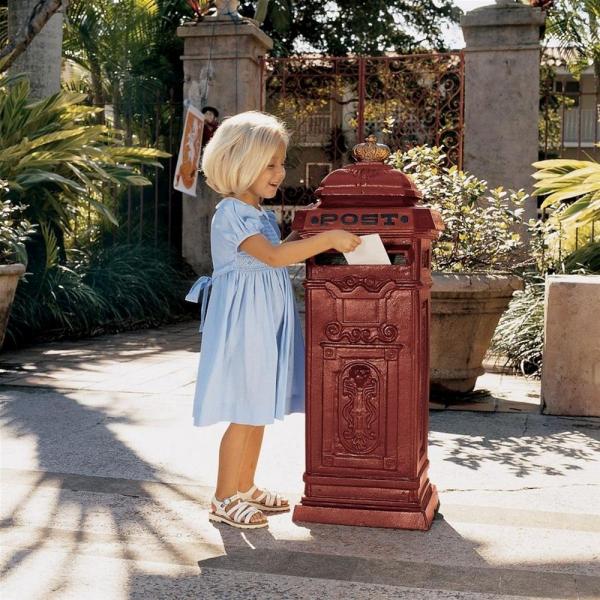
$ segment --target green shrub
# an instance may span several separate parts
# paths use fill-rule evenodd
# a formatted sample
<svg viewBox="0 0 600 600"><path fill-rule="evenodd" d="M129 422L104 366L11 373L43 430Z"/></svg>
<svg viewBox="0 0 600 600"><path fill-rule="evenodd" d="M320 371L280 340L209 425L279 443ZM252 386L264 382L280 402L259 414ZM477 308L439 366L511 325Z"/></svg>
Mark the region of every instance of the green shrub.
<svg viewBox="0 0 600 600"><path fill-rule="evenodd" d="M116 225L115 217L105 202L106 190L110 188L119 189L128 185L143 186L152 183L140 173L142 165L161 168L159 159L170 155L152 148L126 146L123 132L100 125L90 124L90 119L100 110L83 105L84 95L61 91L37 102L29 99L29 81L19 76L0 79L0 177L6 184L3 196L14 205L22 207L23 216L35 225L49 224L57 237L61 251L61 259L64 259L65 235L70 232L78 214L92 209ZM42 241L37 237L27 244L28 248Z"/></svg>
<svg viewBox="0 0 600 600"><path fill-rule="evenodd" d="M508 308L501 318L496 330L490 346L491 352L506 357L506 365L525 374L539 374L542 363L544 329L544 302L545 284L543 276L535 275L527 275L525 279L525 285L524 290L515 292Z"/></svg>
<svg viewBox="0 0 600 600"><path fill-rule="evenodd" d="M2 199L0 193L0 265L18 262L27 265L27 253L25 244L34 230L30 223L22 217L22 213L25 207L18 205L15 206L8 201ZM4 183L0 181L0 189Z"/></svg>
<svg viewBox="0 0 600 600"><path fill-rule="evenodd" d="M85 251L69 251L66 265L58 262L58 249L55 236L49 228L43 227L42 233L45 243L45 267L38 269L19 285L8 325L6 344L12 347L32 342L69 337L74 338L153 326L187 317L190 313L190 305L183 300L192 275L167 249L133 245L117 245L108 248L92 247Z"/></svg>
<svg viewBox="0 0 600 600"><path fill-rule="evenodd" d="M522 224L522 206L527 196L523 191L506 191L501 188L488 190L488 183L456 168L444 165L445 157L440 147L419 146L392 156L393 165L410 175L423 195L425 204L441 213L445 228L441 236L433 246L432 263L434 270L455 272L474 271L500 271L514 268L524 247L516 227Z"/></svg>
<svg viewBox="0 0 600 600"><path fill-rule="evenodd" d="M174 257L166 253L164 249L158 250L154 247L124 244L105 248L90 255L83 277L84 282L96 291L109 302L109 319L123 323L140 321L147 323L166 321L182 313L182 308L187 307L183 299L188 288L189 280L175 265Z"/></svg>
<svg viewBox="0 0 600 600"><path fill-rule="evenodd" d="M579 270L581 270L585 272L599 274L600 272L600 242L590 242L577 249L567 256L564 261L564 267L567 272L573 272Z"/></svg>

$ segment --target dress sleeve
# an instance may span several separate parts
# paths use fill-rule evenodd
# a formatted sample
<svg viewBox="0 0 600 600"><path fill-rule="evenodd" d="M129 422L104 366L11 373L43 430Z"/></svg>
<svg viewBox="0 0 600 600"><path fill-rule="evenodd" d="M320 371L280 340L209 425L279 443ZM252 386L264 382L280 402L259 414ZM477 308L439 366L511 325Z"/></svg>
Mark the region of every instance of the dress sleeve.
<svg viewBox="0 0 600 600"><path fill-rule="evenodd" d="M279 226L275 212L271 210L267 210L266 212L269 219L275 231L278 235L279 240L281 241L281 229Z"/></svg>
<svg viewBox="0 0 600 600"><path fill-rule="evenodd" d="M214 225L216 232L224 238L228 242L232 244L237 248L247 238L257 234L262 234L260 216L251 212L252 209L229 204L215 220Z"/></svg>

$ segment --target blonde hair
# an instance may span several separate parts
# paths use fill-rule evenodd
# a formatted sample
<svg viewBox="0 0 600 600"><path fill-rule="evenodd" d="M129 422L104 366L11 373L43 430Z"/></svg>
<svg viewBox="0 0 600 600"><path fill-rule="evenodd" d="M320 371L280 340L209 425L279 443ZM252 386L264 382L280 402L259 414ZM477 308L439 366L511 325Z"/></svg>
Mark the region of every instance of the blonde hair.
<svg viewBox="0 0 600 600"><path fill-rule="evenodd" d="M228 118L219 126L205 148L202 160L202 170L210 187L222 195L234 195L246 192L267 166L281 144L288 145L289 137L284 124L274 116L256 111L247 111Z"/></svg>

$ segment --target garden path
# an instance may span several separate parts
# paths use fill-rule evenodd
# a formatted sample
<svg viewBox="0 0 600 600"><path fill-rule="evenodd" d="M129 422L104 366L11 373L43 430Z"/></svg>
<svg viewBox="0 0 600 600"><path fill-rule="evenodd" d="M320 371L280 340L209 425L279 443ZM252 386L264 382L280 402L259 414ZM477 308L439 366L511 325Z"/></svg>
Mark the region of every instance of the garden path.
<svg viewBox="0 0 600 600"><path fill-rule="evenodd" d="M183 322L158 329L129 332L76 341L62 341L40 345L14 352L0 354L0 384L28 387L46 387L55 389L101 391L148 394L165 394L191 397L194 388L198 358L199 336L196 322ZM434 410L535 413L540 411L540 380L489 372L478 379L475 393L466 399L456 399L445 402L438 400L429 405Z"/></svg>
<svg viewBox="0 0 600 600"><path fill-rule="evenodd" d="M206 513L215 482L218 443L225 424L199 429L191 426L191 399L198 347L196 323L182 323L168 327L82 341L42 345L21 351L1 354L0 423L2 429L0 561L3 600L42 599L104 600L192 598L207 600L303 600L308 598L502 600L599 598L600 507L597 502L600 444L600 419L551 417L534 411L512 411L507 403L528 400L506 385L514 380L504 376L502 387L493 388L493 410L432 410L429 439L430 477L440 493L441 508L429 532L391 530L294 523L288 513L269 518L269 529L245 533L208 522ZM301 499L304 458L304 417L297 414L268 428L258 474L259 484L288 494L294 503Z"/></svg>

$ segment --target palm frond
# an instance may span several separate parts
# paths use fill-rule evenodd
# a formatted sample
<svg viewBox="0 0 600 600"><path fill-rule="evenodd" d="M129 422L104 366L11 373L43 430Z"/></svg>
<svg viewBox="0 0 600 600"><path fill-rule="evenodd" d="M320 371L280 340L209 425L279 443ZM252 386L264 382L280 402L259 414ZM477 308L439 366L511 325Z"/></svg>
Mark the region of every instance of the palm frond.
<svg viewBox="0 0 600 600"><path fill-rule="evenodd" d="M557 208L567 200L576 200L569 206L560 212L559 218L568 226L578 226L600 219L600 164L592 161L580 161L560 159L538 161L532 165L538 169L536 176L537 181L534 185L535 190L533 196L546 196L541 208Z"/></svg>
<svg viewBox="0 0 600 600"><path fill-rule="evenodd" d="M114 223L115 216L100 200L102 187L106 184L144 186L150 183L139 170L144 166L161 168L160 159L170 155L157 149L127 146L123 142L123 133L85 121L98 110L80 105L83 95L62 91L38 102L28 102L28 81L2 78L0 85L0 177L6 180L9 189L8 196L16 201L25 199L29 205L27 215L33 223L54 222L62 228L69 227L69 216L78 205L87 203L102 216Z"/></svg>

